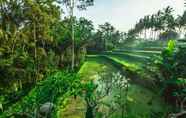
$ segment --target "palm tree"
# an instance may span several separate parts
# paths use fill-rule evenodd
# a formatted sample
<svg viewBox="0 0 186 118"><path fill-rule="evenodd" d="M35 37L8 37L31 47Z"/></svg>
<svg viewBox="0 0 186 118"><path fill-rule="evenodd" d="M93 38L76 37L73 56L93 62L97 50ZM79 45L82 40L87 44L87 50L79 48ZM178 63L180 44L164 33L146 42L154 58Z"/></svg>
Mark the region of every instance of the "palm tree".
<svg viewBox="0 0 186 118"><path fill-rule="evenodd" d="M143 25L144 29L143 28L144 31L144 38L147 39L147 34L148 24L149 16L145 16L143 20L144 24L143 22L144 27Z"/></svg>
<svg viewBox="0 0 186 118"><path fill-rule="evenodd" d="M148 15L143 18L140 19L139 22L137 22L134 28L129 31L130 34L136 34L141 36L142 33L143 31L144 39L147 39L147 32L150 32L150 38L154 39L155 40L158 35L163 31L175 31L175 30L177 26L175 19L172 14L172 12L175 10L169 6L167 7L166 8L162 10L164 11L159 10L156 14ZM184 19L184 18L186 19L185 17L181 19L183 25ZM186 16L186 12L185 15Z"/></svg>
<svg viewBox="0 0 186 118"><path fill-rule="evenodd" d="M186 26L186 10L183 14L182 18L181 23L183 26L183 30L185 30Z"/></svg>
<svg viewBox="0 0 186 118"><path fill-rule="evenodd" d="M173 7L172 9L169 5L168 7L164 9L162 20L164 21L164 26L165 30L170 30L174 29L174 18L172 14L173 10L174 12Z"/></svg>
<svg viewBox="0 0 186 118"><path fill-rule="evenodd" d="M177 15L179 16L175 19L175 24L178 29L178 31L181 35L182 33L182 27L184 26L183 17L181 15Z"/></svg>
<svg viewBox="0 0 186 118"><path fill-rule="evenodd" d="M69 13L71 21L70 24L71 22L71 31L72 29L71 33L72 47L72 61L71 68L73 72L74 68L75 60L75 56L74 51L75 53L74 46L75 48L74 44L75 46L74 41L75 43L74 39L75 41L74 33L75 35L74 28L74 9L76 5L79 9L84 10L89 6L92 6L94 1L95 0L61 0L62 3L66 5L66 7L69 11Z"/></svg>
<svg viewBox="0 0 186 118"><path fill-rule="evenodd" d="M109 40L110 42L112 35L112 34L115 30L115 29L110 23L106 22L105 24L101 25L99 25L99 28L102 33L102 39L104 43L104 47L103 45L104 50L107 50L107 45Z"/></svg>
<svg viewBox="0 0 186 118"><path fill-rule="evenodd" d="M153 39L155 40L158 35L160 34L161 30L163 30L163 21L162 16L163 16L161 11L160 10L156 13L158 14L153 14L151 18L152 19L151 23L152 21L152 27L153 31L152 38Z"/></svg>

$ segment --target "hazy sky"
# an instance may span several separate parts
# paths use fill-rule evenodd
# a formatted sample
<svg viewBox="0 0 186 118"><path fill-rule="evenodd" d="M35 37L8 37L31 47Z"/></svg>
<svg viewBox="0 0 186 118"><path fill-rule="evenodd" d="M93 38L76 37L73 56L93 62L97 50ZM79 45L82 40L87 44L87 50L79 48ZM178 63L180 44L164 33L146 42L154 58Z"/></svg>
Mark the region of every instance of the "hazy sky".
<svg viewBox="0 0 186 118"><path fill-rule="evenodd" d="M146 15L150 14L155 13L160 9L162 9L168 6L168 5L174 8L175 10L174 14L182 14L184 10L184 0L95 0L95 2L94 6L90 7L85 11L80 11L76 10L75 13L77 17L81 17L82 16L93 21L95 26L99 25L97 24L102 24L106 22L110 22L113 25L118 29L122 31L126 31L134 26L135 23L141 18Z"/></svg>

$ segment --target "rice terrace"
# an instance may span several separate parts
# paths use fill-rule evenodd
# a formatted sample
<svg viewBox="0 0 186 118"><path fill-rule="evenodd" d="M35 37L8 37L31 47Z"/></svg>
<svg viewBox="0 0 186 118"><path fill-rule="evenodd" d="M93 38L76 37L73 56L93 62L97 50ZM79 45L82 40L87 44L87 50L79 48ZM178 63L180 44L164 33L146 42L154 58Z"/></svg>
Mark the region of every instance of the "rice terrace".
<svg viewBox="0 0 186 118"><path fill-rule="evenodd" d="M0 118L186 118L186 0L0 0Z"/></svg>

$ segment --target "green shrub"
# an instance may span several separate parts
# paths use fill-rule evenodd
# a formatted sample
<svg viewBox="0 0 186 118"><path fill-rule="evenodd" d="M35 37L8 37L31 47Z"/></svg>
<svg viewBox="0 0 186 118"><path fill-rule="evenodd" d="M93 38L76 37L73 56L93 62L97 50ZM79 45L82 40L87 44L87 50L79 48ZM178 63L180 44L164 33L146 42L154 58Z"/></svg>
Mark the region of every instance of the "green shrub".
<svg viewBox="0 0 186 118"><path fill-rule="evenodd" d="M39 106L47 102L50 102L55 104L59 97L64 97L63 100L72 95L74 95L78 94L79 91L77 91L81 88L80 85L80 79L77 74L73 73L66 72L60 71L58 71L50 75L43 81L38 83L32 91L20 101L13 105L1 115L0 116L5 117L9 117L15 114L16 113L24 113L29 114L32 116L36 115L35 114L35 110L37 110ZM53 111L56 112L56 111L57 110ZM61 102L63 102L62 100Z"/></svg>
<svg viewBox="0 0 186 118"><path fill-rule="evenodd" d="M186 94L185 90L186 86L186 48L176 47L176 44L174 40L170 40L166 49L163 50L161 56L157 58L156 59L154 62L156 66L156 71L154 71L159 79L159 83L162 88L162 91L166 101L174 105L179 106L180 106L183 99L186 98ZM179 107L178 109L180 109Z"/></svg>

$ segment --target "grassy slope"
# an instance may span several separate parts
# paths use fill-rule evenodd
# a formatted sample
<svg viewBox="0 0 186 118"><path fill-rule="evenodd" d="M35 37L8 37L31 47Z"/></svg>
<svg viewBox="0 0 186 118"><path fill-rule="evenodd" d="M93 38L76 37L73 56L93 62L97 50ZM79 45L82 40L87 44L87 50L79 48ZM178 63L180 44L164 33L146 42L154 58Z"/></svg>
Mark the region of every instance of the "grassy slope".
<svg viewBox="0 0 186 118"><path fill-rule="evenodd" d="M100 72L105 71L116 71L116 69L106 60L100 57L94 56L96 57L88 57L86 62L84 63L79 72L80 75L86 80L94 79L95 75Z"/></svg>
<svg viewBox="0 0 186 118"><path fill-rule="evenodd" d="M148 118L152 115L151 113L153 112L158 114L163 113L165 113L167 109L166 105L164 104L160 98L160 96L145 88L135 84L132 84L129 89L129 93L128 100L129 100L128 115L129 118L142 118L146 117ZM118 70L103 58L99 57L89 57L89 58L82 67L79 73L83 76L83 78L87 80L94 79L96 73L103 71L110 72L114 72ZM86 108L85 107L85 103L83 107L83 100L80 98L78 98L77 102L72 102L72 98L71 100L67 106L65 110L63 110L63 114L69 114L67 115L62 115L66 118L82 118L85 116L81 113L84 113ZM112 117L114 118L121 117L117 115L119 114L119 113L116 114ZM77 109L80 108L82 109ZM76 109L75 111L73 110Z"/></svg>

